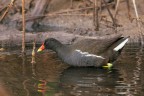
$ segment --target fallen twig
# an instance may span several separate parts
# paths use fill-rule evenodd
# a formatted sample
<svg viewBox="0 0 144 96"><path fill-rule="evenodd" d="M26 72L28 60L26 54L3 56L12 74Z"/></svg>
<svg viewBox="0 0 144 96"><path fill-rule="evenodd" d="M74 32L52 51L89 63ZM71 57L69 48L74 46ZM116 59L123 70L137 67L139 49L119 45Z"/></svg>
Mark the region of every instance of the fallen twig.
<svg viewBox="0 0 144 96"><path fill-rule="evenodd" d="M104 4L106 5L106 9L107 9L110 16L112 20L114 28L116 29L116 23L114 18L108 7L108 6L105 0L103 0ZM115 31L116 31L116 30L115 29Z"/></svg>
<svg viewBox="0 0 144 96"><path fill-rule="evenodd" d="M130 7L129 0L126 0L128 12L128 15L130 22L132 19L130 12Z"/></svg>
<svg viewBox="0 0 144 96"><path fill-rule="evenodd" d="M16 0L11 0L10 4L8 5L6 10L3 14L0 19L0 23L2 21L7 14L10 9L13 5L15 1Z"/></svg>
<svg viewBox="0 0 144 96"><path fill-rule="evenodd" d="M118 12L118 9L120 0L117 0L116 5L114 17L116 20L116 16Z"/></svg>
<svg viewBox="0 0 144 96"><path fill-rule="evenodd" d="M40 19L44 17L48 17L48 16L54 16L54 15L82 15L82 16L89 16L89 14L64 14L64 13L74 12L74 11L81 11L81 10L93 9L94 7L85 7L86 8L70 9L70 10L64 10L64 11L60 11L60 12L49 13L48 15L37 15L37 16L29 16L29 17L27 17L26 21L31 21L31 20ZM114 3L107 4L107 6L114 4ZM21 22L21 18L18 19L18 21L20 21ZM102 6L102 7L105 7L105 5ZM63 14L62 13L63 13Z"/></svg>
<svg viewBox="0 0 144 96"><path fill-rule="evenodd" d="M93 7L87 7L83 8L71 9L58 12L54 12L53 14L58 14L71 12L84 10L91 9L93 9Z"/></svg>

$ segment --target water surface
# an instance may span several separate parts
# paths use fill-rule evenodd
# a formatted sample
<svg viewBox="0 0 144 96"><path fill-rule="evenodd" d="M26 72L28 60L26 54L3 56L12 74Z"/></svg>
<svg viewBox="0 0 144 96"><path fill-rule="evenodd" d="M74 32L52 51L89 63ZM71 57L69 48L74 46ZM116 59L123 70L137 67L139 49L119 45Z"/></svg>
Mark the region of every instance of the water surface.
<svg viewBox="0 0 144 96"><path fill-rule="evenodd" d="M45 51L45 52L38 54L35 55L37 56L32 58L31 53L31 49L27 50L27 55L23 56L20 54L20 50L13 50L15 49L5 51L0 53L0 69L1 67L0 74L0 96L144 96L144 53L143 55L144 51L138 44L128 44L124 49L121 55L115 64L113 69L112 70L100 69L93 67L81 67L83 68L75 67L70 67L63 63L59 60L54 52ZM32 59L36 62L32 64Z"/></svg>

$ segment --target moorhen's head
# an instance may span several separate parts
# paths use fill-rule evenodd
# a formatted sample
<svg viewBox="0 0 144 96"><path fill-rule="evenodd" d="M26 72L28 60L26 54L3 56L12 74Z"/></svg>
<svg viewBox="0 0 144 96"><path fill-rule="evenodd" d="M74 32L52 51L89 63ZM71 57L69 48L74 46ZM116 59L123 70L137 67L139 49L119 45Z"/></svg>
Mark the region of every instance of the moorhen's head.
<svg viewBox="0 0 144 96"><path fill-rule="evenodd" d="M45 40L44 43L43 42L40 48L39 48L37 52L43 51L45 49L49 49L54 50L62 45L59 41L53 38L49 38Z"/></svg>

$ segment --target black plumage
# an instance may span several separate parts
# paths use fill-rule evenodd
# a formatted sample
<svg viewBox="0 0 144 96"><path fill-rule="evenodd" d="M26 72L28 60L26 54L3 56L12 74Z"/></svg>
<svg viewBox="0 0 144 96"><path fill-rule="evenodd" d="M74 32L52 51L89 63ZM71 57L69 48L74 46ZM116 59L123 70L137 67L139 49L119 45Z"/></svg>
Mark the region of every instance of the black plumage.
<svg viewBox="0 0 144 96"><path fill-rule="evenodd" d="M97 38L91 37L86 37L82 39L71 45L64 45L57 40L53 38L50 38L46 39L44 45L46 49L50 49L56 52L59 58L64 62L70 65L75 66L92 66L99 67L104 65L108 63L112 63L116 60L124 46L127 42L128 41L128 37L121 37L121 34L116 34L114 35Z"/></svg>

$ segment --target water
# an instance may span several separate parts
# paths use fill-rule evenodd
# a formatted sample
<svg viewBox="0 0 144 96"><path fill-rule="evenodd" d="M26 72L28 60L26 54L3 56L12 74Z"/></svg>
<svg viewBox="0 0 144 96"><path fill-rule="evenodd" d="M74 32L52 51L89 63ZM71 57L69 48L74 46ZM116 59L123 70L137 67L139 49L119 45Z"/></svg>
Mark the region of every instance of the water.
<svg viewBox="0 0 144 96"><path fill-rule="evenodd" d="M143 55L144 50L141 50L141 49L138 44L128 44L123 51L121 56L120 57L117 61L113 69L112 70L100 69L92 67L82 68L74 67L70 67L64 64L59 60L55 54L56 53L46 51L42 53L38 54L37 53L35 58L31 57L31 50L27 50L27 55L25 56L20 55L20 50L8 50L5 52L1 52L0 55L0 69L1 67L0 74L0 96L144 96L144 53ZM31 63L32 59L34 60L35 59L36 63Z"/></svg>

